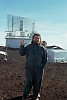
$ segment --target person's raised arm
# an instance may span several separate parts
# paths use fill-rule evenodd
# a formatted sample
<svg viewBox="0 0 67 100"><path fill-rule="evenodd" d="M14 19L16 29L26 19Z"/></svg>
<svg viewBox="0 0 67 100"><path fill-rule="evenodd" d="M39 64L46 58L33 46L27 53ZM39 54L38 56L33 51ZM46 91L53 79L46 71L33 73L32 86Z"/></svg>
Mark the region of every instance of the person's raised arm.
<svg viewBox="0 0 67 100"><path fill-rule="evenodd" d="M24 56L26 53L25 46L24 48L25 42L24 44L24 39L20 41L20 51L19 52L21 56Z"/></svg>

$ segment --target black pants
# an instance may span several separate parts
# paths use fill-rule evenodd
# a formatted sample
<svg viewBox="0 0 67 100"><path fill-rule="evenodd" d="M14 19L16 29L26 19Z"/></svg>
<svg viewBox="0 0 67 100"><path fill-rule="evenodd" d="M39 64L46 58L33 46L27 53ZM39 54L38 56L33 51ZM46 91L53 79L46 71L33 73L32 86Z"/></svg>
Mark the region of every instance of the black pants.
<svg viewBox="0 0 67 100"><path fill-rule="evenodd" d="M31 90L31 89L33 85L33 94L35 98L37 97L39 92L40 92L41 83L42 79L43 69L42 68L34 67L34 69L30 69L32 68L28 69L30 68L26 69L26 80L23 92L23 95L27 96L25 97L29 96L29 94Z"/></svg>

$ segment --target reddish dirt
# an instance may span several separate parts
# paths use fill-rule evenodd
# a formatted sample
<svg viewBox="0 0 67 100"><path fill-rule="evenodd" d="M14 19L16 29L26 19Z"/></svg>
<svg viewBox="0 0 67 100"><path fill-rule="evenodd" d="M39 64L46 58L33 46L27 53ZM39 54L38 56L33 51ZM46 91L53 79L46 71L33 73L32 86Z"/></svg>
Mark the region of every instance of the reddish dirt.
<svg viewBox="0 0 67 100"><path fill-rule="evenodd" d="M24 69L25 63L21 62L17 62L9 60L7 61L2 61L1 59L0 64L0 81L1 79L0 84L0 100L4 98L5 99L6 98L7 99L15 97L20 96L22 95L22 91L24 86L25 78L24 73Z"/></svg>
<svg viewBox="0 0 67 100"><path fill-rule="evenodd" d="M55 63L50 63L52 64L48 64L46 65L44 74L41 88L41 100L67 100L67 64ZM21 62L16 62L11 60L5 61L1 60L0 63L0 81L1 79L0 84L0 100L4 99L2 98L6 99L13 98L13 97L22 96L22 93L25 81L25 73L24 75L25 70L24 65L25 67L25 63Z"/></svg>
<svg viewBox="0 0 67 100"><path fill-rule="evenodd" d="M23 95L23 91L25 80L25 57L23 58L22 59L23 62L19 61L21 60L9 59L10 58L9 56L7 61L3 61L3 57L1 55L0 57L0 100L12 99L12 98L21 96ZM41 96L40 100L67 100L67 63L50 63L46 64L46 66L44 70L44 74L41 88L41 93L40 91ZM15 53L18 56L19 53L16 53L17 52L19 51L15 51ZM19 98L18 100L20 100Z"/></svg>

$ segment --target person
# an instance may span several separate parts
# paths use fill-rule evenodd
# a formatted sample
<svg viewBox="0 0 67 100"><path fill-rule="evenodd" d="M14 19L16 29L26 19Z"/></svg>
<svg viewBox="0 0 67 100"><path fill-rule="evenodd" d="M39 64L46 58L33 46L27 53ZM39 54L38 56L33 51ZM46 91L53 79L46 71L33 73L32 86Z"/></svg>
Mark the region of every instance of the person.
<svg viewBox="0 0 67 100"><path fill-rule="evenodd" d="M42 44L45 48L47 53L47 61L49 58L48 51L46 47L47 46L47 42L46 41L42 41L41 45Z"/></svg>
<svg viewBox="0 0 67 100"><path fill-rule="evenodd" d="M42 44L46 49L47 43L46 41L42 41Z"/></svg>
<svg viewBox="0 0 67 100"><path fill-rule="evenodd" d="M36 98L38 98L38 94L40 91L41 84L43 71L44 68L46 63L47 63L47 54L45 49L41 44L41 37L39 33L35 33L32 38L32 40L31 44L27 45L29 46L24 47L24 41L21 42L20 51L20 55L22 56L26 55L26 63L25 68L26 72L25 70L26 74L25 72L26 79L23 91L23 96L22 100L26 100L30 93L32 87L33 85L33 93L35 100L39 100Z"/></svg>

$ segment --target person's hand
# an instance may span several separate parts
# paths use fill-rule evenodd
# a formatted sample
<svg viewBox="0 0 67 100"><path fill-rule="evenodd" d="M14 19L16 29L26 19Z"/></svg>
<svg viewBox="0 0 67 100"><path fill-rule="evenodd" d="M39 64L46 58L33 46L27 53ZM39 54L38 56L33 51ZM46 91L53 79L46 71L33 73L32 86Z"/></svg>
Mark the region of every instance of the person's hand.
<svg viewBox="0 0 67 100"><path fill-rule="evenodd" d="M24 39L20 41L21 43L21 45L26 45L24 43Z"/></svg>
<svg viewBox="0 0 67 100"><path fill-rule="evenodd" d="M21 45L25 45L27 43L24 43L24 39L20 41Z"/></svg>

